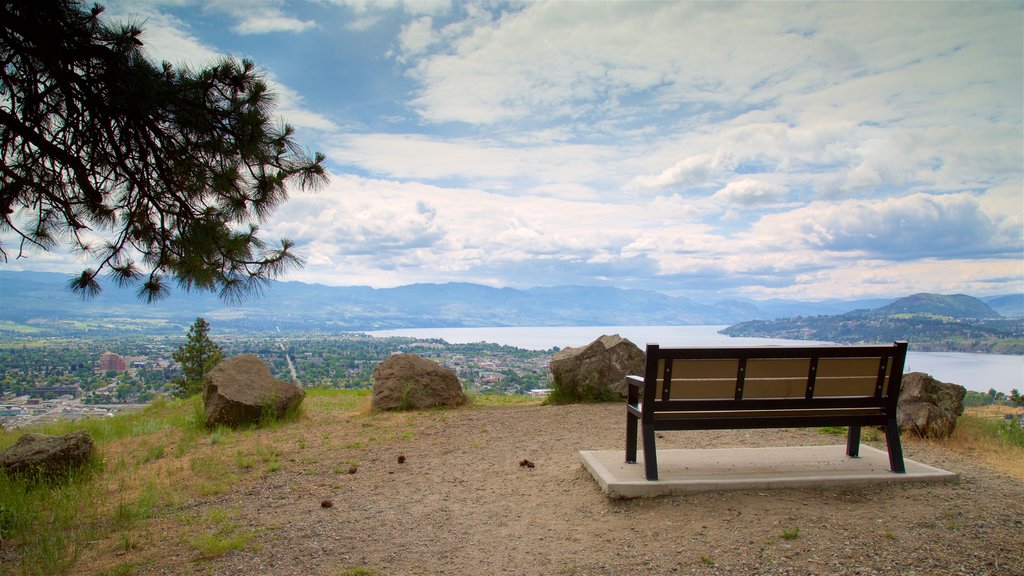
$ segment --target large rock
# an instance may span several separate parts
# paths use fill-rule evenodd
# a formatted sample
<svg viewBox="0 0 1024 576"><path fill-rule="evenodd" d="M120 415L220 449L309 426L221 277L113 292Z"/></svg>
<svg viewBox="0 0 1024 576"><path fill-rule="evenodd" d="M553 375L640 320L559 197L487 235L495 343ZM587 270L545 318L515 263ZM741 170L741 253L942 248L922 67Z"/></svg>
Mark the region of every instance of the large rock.
<svg viewBox="0 0 1024 576"><path fill-rule="evenodd" d="M372 400L372 408L376 410L417 409L439 406L458 406L467 401L454 371L414 354L400 353L392 355L376 367L373 374L374 382Z"/></svg>
<svg viewBox="0 0 1024 576"><path fill-rule="evenodd" d="M604 399L616 396L624 398L626 394L625 375L630 374L642 374L644 367L644 352L630 341L617 335L604 335L584 347L563 349L552 357L549 366L554 378L556 388L567 397L585 400L594 399Z"/></svg>
<svg viewBox="0 0 1024 576"><path fill-rule="evenodd" d="M0 467L10 476L32 476L38 474L50 478L62 476L85 464L95 452L95 446L92 437L84 429L61 436L56 436L34 433L26 433L18 439L15 444L0 454Z"/></svg>
<svg viewBox="0 0 1024 576"><path fill-rule="evenodd" d="M897 413L900 430L923 437L934 438L945 438L951 435L955 428L957 419L963 412L963 399L967 390L962 386L939 381L926 374L917 371L903 375Z"/></svg>
<svg viewBox="0 0 1024 576"><path fill-rule="evenodd" d="M296 411L304 398L305 392L301 387L280 381L274 378L265 364L256 355L244 354L222 361L205 376L203 396L206 426L224 425L233 427L257 424L265 417L281 418Z"/></svg>

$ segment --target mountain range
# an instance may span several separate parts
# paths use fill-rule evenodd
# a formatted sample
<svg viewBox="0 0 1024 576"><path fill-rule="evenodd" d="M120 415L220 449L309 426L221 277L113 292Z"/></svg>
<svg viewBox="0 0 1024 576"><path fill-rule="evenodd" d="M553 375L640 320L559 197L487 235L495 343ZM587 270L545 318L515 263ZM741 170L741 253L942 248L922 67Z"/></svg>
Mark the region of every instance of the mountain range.
<svg viewBox="0 0 1024 576"><path fill-rule="evenodd" d="M180 330L201 315L220 329L294 331L354 331L424 327L638 325L725 325L754 319L771 320L785 317L844 314L858 310L907 305L890 299L836 300L809 302L782 300L759 301L739 299L702 302L652 291L586 286L559 286L524 289L496 288L471 283L417 284L381 289L364 286L339 287L297 282L271 282L262 294L240 304L229 305L207 292L176 292L154 304L141 303L132 289L121 288L109 281L102 281L102 293L85 301L66 289L71 276L55 273L0 270L0 319L7 327L28 326L44 331L57 326L101 327L143 325L148 329ZM958 304L971 313L1024 317L1024 295L1016 294L979 300L965 296L985 308L964 301ZM937 304L921 302L920 306Z"/></svg>
<svg viewBox="0 0 1024 576"><path fill-rule="evenodd" d="M729 326L721 332L731 336L765 337L824 341L843 343L882 342L898 340L909 340L912 349L922 351L947 351L1016 354L1024 354L1024 321L1019 317L1006 317L981 300L965 295L944 295L921 293L902 298L876 309L860 309L837 315L803 316L770 320L752 320Z"/></svg>

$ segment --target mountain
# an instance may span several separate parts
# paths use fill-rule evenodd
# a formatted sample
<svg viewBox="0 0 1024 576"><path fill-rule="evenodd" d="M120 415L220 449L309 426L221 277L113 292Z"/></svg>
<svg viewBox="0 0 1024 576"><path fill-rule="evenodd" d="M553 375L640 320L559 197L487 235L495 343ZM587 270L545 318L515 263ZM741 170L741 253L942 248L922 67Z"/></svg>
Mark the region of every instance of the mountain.
<svg viewBox="0 0 1024 576"><path fill-rule="evenodd" d="M979 299L960 294L954 295L944 295L921 293L899 299L885 306L872 310L872 315L924 314L957 318L997 318L1002 316Z"/></svg>
<svg viewBox="0 0 1024 576"><path fill-rule="evenodd" d="M914 350L977 352L1024 354L1024 324L1019 319L1003 317L984 302L966 295L943 295L922 293L906 297L874 309L860 309L838 315L802 316L764 321L748 321L730 326L721 332L733 336L766 337L812 340L846 343L908 341Z"/></svg>
<svg viewBox="0 0 1024 576"><path fill-rule="evenodd" d="M365 330L412 327L607 325L634 325L657 324L674 325L727 324L758 314L755 306L732 303L704 304L651 291L581 286L559 286L520 290L465 283L415 284L380 290L363 286L335 287L297 282L273 282L259 297L234 305L225 304L211 294L173 292L167 299L148 305L140 302L133 291L101 279L102 291L99 296L85 301L67 291L68 276L52 273L0 271L0 320L43 328L54 321L63 322L104 320L108 326L134 324L148 319L151 329L162 327L177 330L201 316L221 327L256 330Z"/></svg>
<svg viewBox="0 0 1024 576"><path fill-rule="evenodd" d="M103 290L99 296L84 301L66 290L70 275L0 270L0 330L62 335L79 331L163 331L183 333L199 315L221 330L254 331L357 331L421 327L633 325L708 325L731 324L755 318L770 320L795 313L804 315L841 314L871 306L896 305L888 300L802 302L781 300L759 301L736 299L702 302L652 291L588 286L557 286L526 289L496 288L471 283L415 284L383 289L360 286L337 287L297 282L271 282L260 296L229 306L210 293L173 291L168 298L154 304L141 303L133 290L122 288L107 280L101 280Z"/></svg>
<svg viewBox="0 0 1024 576"><path fill-rule="evenodd" d="M1011 294L984 298L983 301L994 310L1004 316L1014 318L1024 318L1024 294Z"/></svg>

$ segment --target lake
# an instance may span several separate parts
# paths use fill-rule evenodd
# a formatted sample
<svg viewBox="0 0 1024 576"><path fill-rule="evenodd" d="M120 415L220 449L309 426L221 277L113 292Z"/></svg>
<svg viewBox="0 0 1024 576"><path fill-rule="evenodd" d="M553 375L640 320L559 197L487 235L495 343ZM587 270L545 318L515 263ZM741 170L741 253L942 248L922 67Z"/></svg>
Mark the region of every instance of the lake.
<svg viewBox="0 0 1024 576"><path fill-rule="evenodd" d="M582 346L605 334L618 334L643 348L648 342L671 346L742 346L773 345L808 345L816 343L810 341L726 336L717 332L725 326L596 326L592 327L506 327L402 329L367 332L375 337L400 336L418 338L440 338L452 344L463 343L487 342L536 350ZM986 392L991 388L1009 394L1011 389L1024 390L1024 356L938 352L920 352L910 351L908 357L905 372L915 371L928 373L938 380L960 384L970 390Z"/></svg>

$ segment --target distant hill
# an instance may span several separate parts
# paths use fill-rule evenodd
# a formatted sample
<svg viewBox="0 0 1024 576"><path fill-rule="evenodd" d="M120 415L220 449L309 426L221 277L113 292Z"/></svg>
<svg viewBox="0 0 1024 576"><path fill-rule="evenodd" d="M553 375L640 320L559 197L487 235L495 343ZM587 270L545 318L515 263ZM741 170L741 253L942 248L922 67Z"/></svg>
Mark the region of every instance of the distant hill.
<svg viewBox="0 0 1024 576"><path fill-rule="evenodd" d="M101 278L102 291L99 296L85 301L66 290L70 276L52 273L0 271L0 321L11 324L0 329L46 333L75 331L162 330L181 332L199 315L222 329L266 331L352 331L420 327L626 325L704 325L727 324L755 317L773 317L750 302L701 303L652 291L619 289L610 287L562 286L526 289L496 288L469 283L415 284L385 289L362 286L335 287L297 282L272 282L260 296L236 305L227 305L208 292L172 292L168 298L151 305L140 302L135 293Z"/></svg>
<svg viewBox="0 0 1024 576"><path fill-rule="evenodd" d="M168 298L150 306L139 301L133 290L121 288L104 279L100 296L84 301L67 290L69 275L35 272L13 272L0 269L0 333L70 334L85 332L114 332L135 331L183 333L197 316L203 316L220 330L267 332L356 331L425 327L643 325L726 325L753 319L770 320L788 316L834 315L898 304L889 300L869 300L809 302L778 300L759 301L736 299L702 302L652 291L588 286L557 286L526 289L496 288L470 283L416 284L384 289L361 286L336 287L298 282L272 282L261 296L231 307L211 293L174 291Z"/></svg>
<svg viewBox="0 0 1024 576"><path fill-rule="evenodd" d="M875 315L920 314L927 314L961 319L966 318L997 318L1003 316L980 300L970 296L960 294L954 295L946 295L919 293L899 299L887 305L871 311Z"/></svg>
<svg viewBox="0 0 1024 576"><path fill-rule="evenodd" d="M861 309L838 315L802 316L764 321L748 321L730 326L721 332L733 336L768 337L825 341L842 343L887 342L906 339L914 350L978 352L1013 354L1024 354L1024 323L1015 318L1005 318L982 301L966 295L915 294L874 309Z"/></svg>
<svg viewBox="0 0 1024 576"><path fill-rule="evenodd" d="M994 310L1007 317L1016 318L1024 318L1024 294L1013 294L1011 295L1006 295L984 298L983 301Z"/></svg>

